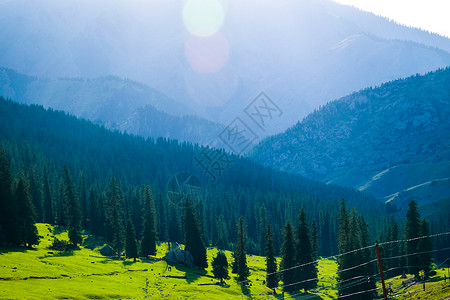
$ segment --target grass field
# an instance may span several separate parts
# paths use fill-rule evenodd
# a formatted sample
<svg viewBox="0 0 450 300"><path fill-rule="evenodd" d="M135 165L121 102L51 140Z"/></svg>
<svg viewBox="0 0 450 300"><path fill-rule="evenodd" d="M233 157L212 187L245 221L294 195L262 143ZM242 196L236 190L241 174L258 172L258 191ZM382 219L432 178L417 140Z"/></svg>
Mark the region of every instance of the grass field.
<svg viewBox="0 0 450 300"><path fill-rule="evenodd" d="M277 290L276 298L264 284L265 276L265 259L259 256L248 256L248 264L251 271L250 282L245 286L238 285L234 274L226 281L227 285L219 286L216 279L211 278L212 274L211 265L206 271L180 266L172 266L170 272L166 261L140 260L135 263L131 260L122 261L101 257L97 249L91 250L83 247L79 250L64 252L51 251L47 249L55 237L65 240L69 239L66 232L56 233L52 226L45 224L37 224L41 239L39 245L32 250L0 248L0 299L140 299L144 298L195 299L235 299L251 297L259 299L271 299L280 298L281 289ZM295 299L335 299L338 292L333 288L336 282L335 274L338 266L334 260L321 260L319 264L319 287L325 286L315 294L294 294ZM398 299L418 296L422 299L440 299L450 295L450 284L443 285L443 279L426 285L429 291L409 293L423 286L413 286L396 294L407 293ZM158 252L155 258L163 257L167 249L167 244L158 245ZM211 248L208 252L209 265L217 250ZM402 282L398 279L390 280L396 286ZM231 252L225 252L230 262L231 262ZM437 277L443 276L444 271L439 270ZM291 295L286 295L286 299L292 299Z"/></svg>
<svg viewBox="0 0 450 300"><path fill-rule="evenodd" d="M400 276L395 277L386 281L386 287L389 291L389 287L392 287L393 292L387 294L393 299L450 299L450 283L449 274L447 269L436 269L436 275L431 277L425 284L425 291L423 287L423 284L419 283L410 286L406 284L402 286L402 283L413 277L412 275L407 275L407 279L400 279ZM444 282L444 274L448 278ZM381 284L378 284L378 287L381 287Z"/></svg>

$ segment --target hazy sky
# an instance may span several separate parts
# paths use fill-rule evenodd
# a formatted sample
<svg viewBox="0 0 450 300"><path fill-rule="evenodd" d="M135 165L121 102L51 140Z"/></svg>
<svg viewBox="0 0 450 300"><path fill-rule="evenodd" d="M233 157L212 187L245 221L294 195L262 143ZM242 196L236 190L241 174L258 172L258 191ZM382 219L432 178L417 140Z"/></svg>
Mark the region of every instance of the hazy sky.
<svg viewBox="0 0 450 300"><path fill-rule="evenodd" d="M369 11L396 21L397 22L402 24L416 27L450 37L450 19L449 15L450 9L450 0L333 0L340 3L354 6L366 11Z"/></svg>

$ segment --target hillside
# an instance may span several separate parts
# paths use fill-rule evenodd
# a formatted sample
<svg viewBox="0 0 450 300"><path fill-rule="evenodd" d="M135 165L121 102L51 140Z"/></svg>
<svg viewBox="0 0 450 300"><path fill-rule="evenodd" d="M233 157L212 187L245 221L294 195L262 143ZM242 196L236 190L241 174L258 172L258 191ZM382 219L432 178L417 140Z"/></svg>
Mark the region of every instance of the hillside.
<svg viewBox="0 0 450 300"><path fill-rule="evenodd" d="M48 78L75 77L90 78L113 75L138 81L158 90L199 115L219 123L227 123L239 115L248 104L262 91L266 92L285 113L261 134L266 135L283 131L315 109L329 101L365 87L450 65L450 39L396 24L386 19L326 0L283 1L263 2L250 0L245 3L230 2L223 6L224 19L219 32L212 38L193 40L182 14L184 1L145 2L137 0L124 2L99 0L95 3L74 1L34 1L18 0L0 2L0 66L11 68L25 74ZM217 66L213 71L201 69L202 61L207 65ZM180 111L171 106L170 114L175 115ZM204 57L201 61L191 60L197 56Z"/></svg>
<svg viewBox="0 0 450 300"><path fill-rule="evenodd" d="M415 198L421 205L436 203L447 198L450 187L450 122L448 118L450 111L450 67L420 76L415 76L387 83L375 88L366 89L329 103L308 116L284 133L266 139L254 148L251 157L256 161L274 167L331 183L352 187L367 192L398 206L403 209L408 201Z"/></svg>
<svg viewBox="0 0 450 300"><path fill-rule="evenodd" d="M274 227L276 245L281 246L280 230L288 219L295 220L302 206L317 223L327 213L327 226L320 225L318 230L328 232L322 236L329 242L320 252L326 254L336 253L336 225L339 199L344 198L362 214L370 225L375 224L384 216L384 205L371 196L348 188L326 184L299 176L278 171L255 163L247 159L228 154L222 151L160 138L155 140L110 131L92 123L60 112L34 105L30 106L0 99L0 147L4 147L9 158L13 174L24 174L37 186L42 186L44 166L48 166L48 175L56 207L61 200L60 189L61 167L66 165L75 176L84 178L87 191L91 188L96 190L100 199L106 199L98 189L106 190L113 176L120 181L123 192L123 203L131 205L133 191L148 183L155 197L155 204L158 214L158 229L160 240L167 240L171 233L170 227L180 226L181 211L176 210L174 214L169 216L169 210L178 207L180 199L169 198L169 193L175 191L172 183L187 174L198 180L195 184L202 196L198 204L204 211L202 222L206 240L213 245L217 244L216 217L222 217L228 242L235 240L235 226L241 214L248 225L249 253L261 253L261 225L269 219ZM175 234L172 240L182 240L183 237ZM39 202L40 192L32 200ZM375 225L370 235L376 237ZM171 219L179 225L168 225ZM228 249L232 244L225 243Z"/></svg>
<svg viewBox="0 0 450 300"><path fill-rule="evenodd" d="M58 110L62 110L78 117L87 119L111 129L153 138L162 137L202 144L209 144L223 130L224 126L192 115L192 110L174 101L163 94L142 84L129 80L125 80L111 76L92 79L69 78L52 80L23 75L9 69L0 68L0 93L3 97L10 98L18 102L29 104L38 104Z"/></svg>
<svg viewBox="0 0 450 300"><path fill-rule="evenodd" d="M15 249L0 247L0 298L15 299L42 299L43 295L54 298L99 299L116 299L169 298L210 299L239 298L247 294L256 299L278 299L283 290L279 287L275 297L265 285L265 257L252 255L247 256L248 265L252 271L249 286L240 286L229 268L230 277L224 286L217 285L218 280L212 278L212 266L203 271L179 265L171 266L161 259L167 250L167 243L158 244L157 254L149 259L140 259L136 262L129 260L119 260L100 256L99 247L94 246L95 238L91 236L79 250L67 251L56 251L48 249L55 237L61 240L68 240L67 233L62 228L43 223L37 225L41 241L34 249ZM404 288L400 287L403 280L398 277L387 280L388 285L393 284L398 299L408 299L412 296L422 299L438 299L450 295L450 285L442 280L447 271L439 268L428 284L426 291L422 291L422 284L420 283ZM316 299L334 299L338 293L335 288L337 265L334 259L321 259L318 264L319 276L318 289L307 294L301 293L286 293L286 299L298 299L298 294ZM208 249L207 255L210 263L217 252L217 249ZM226 250L226 255L230 262L232 253Z"/></svg>

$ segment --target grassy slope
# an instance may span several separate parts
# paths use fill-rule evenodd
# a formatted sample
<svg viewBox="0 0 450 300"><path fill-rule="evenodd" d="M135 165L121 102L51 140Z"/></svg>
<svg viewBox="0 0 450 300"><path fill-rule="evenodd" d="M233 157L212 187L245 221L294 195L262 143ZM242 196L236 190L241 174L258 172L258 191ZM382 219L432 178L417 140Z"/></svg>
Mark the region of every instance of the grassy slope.
<svg viewBox="0 0 450 300"><path fill-rule="evenodd" d="M23 250L0 248L0 299L101 299L124 298L132 299L165 297L170 298L210 299L239 298L244 294L250 293L257 298L274 299L269 290L263 283L265 279L265 261L263 257L255 256L248 256L248 263L251 270L250 284L245 288L237 284L233 273L231 278L227 280L228 286L222 287L215 285L217 280L194 273L202 273L212 276L211 267L204 271L178 266L169 271L164 261L155 262L150 260L145 260L134 263L130 260L122 261L101 258L98 251L85 248L70 253L60 253L46 249L52 243L54 235L60 239L67 239L67 232L56 233L51 225L44 224L38 224L39 235L43 236L39 245L33 250ZM321 260L319 264L319 286L327 286L336 284L335 273L338 265L332 260ZM322 289L317 294L317 299L332 299L336 297L337 293L335 289ZM166 250L166 243L158 246L157 257L163 257ZM209 265L217 250L208 250ZM168 275L173 276L186 276L186 279L163 277ZM450 295L450 288L447 283L446 295ZM230 263L231 259L231 252L226 252ZM415 286L405 291L415 290ZM431 285L443 284L439 282Z"/></svg>
<svg viewBox="0 0 450 300"><path fill-rule="evenodd" d="M423 284L420 283L409 286L402 287L402 282L403 282L413 277L412 275L407 275L407 279L402 279L398 276L387 280L385 285L388 291L390 286L394 292L387 294L394 299L450 299L450 283L448 269L443 269L436 270L437 274L431 277L429 281L425 285L425 292L423 289ZM444 281L444 273L447 278L447 282ZM376 286L381 288L381 282Z"/></svg>

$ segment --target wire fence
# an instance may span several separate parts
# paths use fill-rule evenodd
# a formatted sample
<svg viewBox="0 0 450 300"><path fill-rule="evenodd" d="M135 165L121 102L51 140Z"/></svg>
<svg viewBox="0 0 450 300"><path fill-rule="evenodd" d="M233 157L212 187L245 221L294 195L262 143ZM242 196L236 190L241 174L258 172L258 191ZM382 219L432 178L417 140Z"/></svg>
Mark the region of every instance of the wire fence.
<svg viewBox="0 0 450 300"><path fill-rule="evenodd" d="M379 274L355 276L351 278L343 280L339 280L340 275L345 272L359 268L367 265L376 263L378 259L371 259L369 261L337 271L333 274L324 275L320 279L327 277L334 279L336 278L336 282L330 284L319 286L308 291L308 293L303 292L291 293L290 297L294 298L298 296L302 295L301 299L305 299L317 297L317 293L329 289L339 287L339 291L341 292L368 282L368 280L374 280L380 278ZM313 264L318 264L320 260L335 260L354 253L376 247L375 244L356 249L340 254L322 258L306 263L283 269L270 273L253 277L242 281L238 281L228 286L242 285L254 280L262 278L266 278L271 275L280 275L285 272L295 270ZM404 295L422 291L424 289L419 289L398 294L402 289L406 289L418 283L426 283L427 279L422 281L413 281L409 286L401 284L402 285L388 287L393 297L399 297ZM450 231L447 232L407 239L383 242L377 244L380 246L403 242L405 243L426 238L432 238L450 235ZM385 262L391 260L410 256L436 252L450 250L450 246L445 248L435 249L428 251L419 252L388 257L382 257L381 260ZM346 298L360 294L369 293L374 293L382 289L381 287L358 291L348 294L341 294L338 298ZM291 283L277 286L283 289L309 282L318 281L318 277L314 277ZM207 293L222 288L220 285L216 287L187 295L184 298L189 298L201 294ZM424 266L412 266L406 265L390 268L384 271L386 273L399 269L406 269L414 267L426 267ZM257 294L247 293L247 294L236 296L230 296L229 299L238 298L244 296L262 296L267 294ZM428 290L437 289L438 288L432 288ZM448 260L447 258L441 265Z"/></svg>

